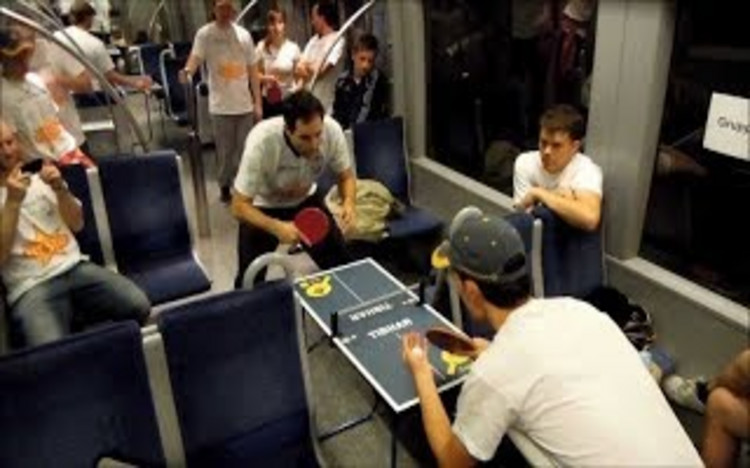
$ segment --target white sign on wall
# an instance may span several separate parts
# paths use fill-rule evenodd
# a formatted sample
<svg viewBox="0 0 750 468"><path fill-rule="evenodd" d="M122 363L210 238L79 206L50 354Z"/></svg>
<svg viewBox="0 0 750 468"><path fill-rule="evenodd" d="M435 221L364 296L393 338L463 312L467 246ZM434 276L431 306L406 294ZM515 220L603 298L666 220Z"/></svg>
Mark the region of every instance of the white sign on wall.
<svg viewBox="0 0 750 468"><path fill-rule="evenodd" d="M750 100L720 93L714 93L712 96L703 144L705 148L723 154L750 161Z"/></svg>

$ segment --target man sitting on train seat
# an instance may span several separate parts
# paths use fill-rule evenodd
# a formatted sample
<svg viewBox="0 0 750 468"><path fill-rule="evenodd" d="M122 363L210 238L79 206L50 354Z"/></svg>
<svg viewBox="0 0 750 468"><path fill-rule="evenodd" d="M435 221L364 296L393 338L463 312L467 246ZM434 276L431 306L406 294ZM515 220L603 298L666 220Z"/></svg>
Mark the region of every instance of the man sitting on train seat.
<svg viewBox="0 0 750 468"><path fill-rule="evenodd" d="M732 361L715 380L710 383L710 390L706 407L706 416L701 454L704 462L708 468L732 466L736 463L740 441L750 439L750 348L747 348L735 357Z"/></svg>
<svg viewBox="0 0 750 468"><path fill-rule="evenodd" d="M529 209L538 203L543 204L572 226L589 231L598 229L601 217L602 187L602 171L589 157L579 152L585 130L584 119L578 111L569 105L558 105L547 110L540 119L540 130L539 151L526 152L517 157L514 169L514 202L519 208Z"/></svg>
<svg viewBox="0 0 750 468"><path fill-rule="evenodd" d="M220 189L220 198L223 203L228 203L232 200L230 186L237 173L246 137L255 123L262 119L262 98L260 85L259 58L252 37L246 29L234 22L237 11L236 2L232 0L213 0L215 20L201 27L196 33L191 52L184 69L180 74L181 81L186 83L204 62L208 71L209 107L215 138L217 165L217 177Z"/></svg>
<svg viewBox="0 0 750 468"><path fill-rule="evenodd" d="M375 65L379 47L377 38L371 34L363 34L355 40L352 55L352 68L337 79L333 112L333 116L345 130L359 122L383 119L388 116L388 88L387 77Z"/></svg>
<svg viewBox="0 0 750 468"><path fill-rule="evenodd" d="M700 466L700 459L696 450L634 348L610 318L584 302L571 298L536 299L529 296L530 280L522 240L513 227L502 218L484 215L478 208L469 207L458 213L451 224L449 237L434 254L434 259L445 266L473 320L488 322L496 332L492 342L474 338L477 356L458 397L456 415L452 426L438 393L425 339L418 332L405 335L402 340L404 360L412 374L420 401L424 429L439 466L461 467L492 459L502 438L511 430L523 433L561 466Z"/></svg>
<svg viewBox="0 0 750 468"><path fill-rule="evenodd" d="M55 160L62 164L70 164L79 163L89 165L94 164L78 147L75 139L61 122L58 108L41 78L38 74L30 73L31 60L36 46L34 31L17 23L0 26L0 66L2 73L0 80L0 109L4 118L17 129L19 139L25 150L34 157Z"/></svg>
<svg viewBox="0 0 750 468"><path fill-rule="evenodd" d="M238 245L238 272L234 286L240 287L245 270L255 258L276 248L279 243L294 244L300 242L300 234L292 220L300 209L313 206L327 211L316 181L325 169L329 169L338 176L338 186L343 200L340 219L344 231L354 224L356 182L346 141L341 127L334 119L327 117L320 101L308 91L300 90L287 97L283 103L283 115L262 121L249 134L234 187L232 212L240 222ZM335 223L331 221L329 233L322 242L307 249L320 268L329 268L347 261L349 257L342 235Z"/></svg>
<svg viewBox="0 0 750 468"><path fill-rule="evenodd" d="M150 304L144 293L128 279L88 261L82 255L71 231L79 231L83 225L83 216L80 203L70 192L57 167L46 161L37 174L23 166L24 156L22 147L18 144L15 129L5 121L0 120L0 273L7 289L7 300L13 325L21 334L27 345L36 345L57 339L71 332L72 324L89 325L108 320L135 320L143 324L149 316Z"/></svg>
<svg viewBox="0 0 750 468"><path fill-rule="evenodd" d="M335 40L338 34L338 6L332 0L320 0L313 3L311 14L311 25L315 33L308 41L303 51L302 56L295 69L295 76L300 84L311 90L322 103L327 114L332 114L335 95L336 80L343 71L344 63L345 40L343 38L334 45ZM319 75L313 88L312 80L319 69ZM330 49L330 54L326 55Z"/></svg>

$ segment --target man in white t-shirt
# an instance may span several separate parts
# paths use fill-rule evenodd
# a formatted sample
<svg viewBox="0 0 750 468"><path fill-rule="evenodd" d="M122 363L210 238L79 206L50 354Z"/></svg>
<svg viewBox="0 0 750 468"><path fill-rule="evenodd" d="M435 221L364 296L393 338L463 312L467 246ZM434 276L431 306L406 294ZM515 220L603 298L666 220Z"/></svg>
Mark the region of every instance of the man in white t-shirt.
<svg viewBox="0 0 750 468"><path fill-rule="evenodd" d="M343 38L334 46L334 41L337 35L338 19L338 11L335 3L327 0L322 0L314 3L311 12L311 23L315 34L308 42L303 50L302 57L296 68L295 73L302 84L313 92L323 105L328 115L332 114L335 95L336 79L344 70L343 54L345 49L345 42ZM316 82L313 87L312 79L320 68L320 71ZM323 62L326 53L333 47L324 64Z"/></svg>
<svg viewBox="0 0 750 468"><path fill-rule="evenodd" d="M54 33L55 37L79 51L90 61L98 71L102 73L111 84L144 91L150 90L152 83L150 76L126 75L119 73L104 43L100 39L89 32L93 27L97 13L90 0L76 0L71 7L69 15L72 25L63 30ZM67 60L74 60L70 56Z"/></svg>
<svg viewBox="0 0 750 468"><path fill-rule="evenodd" d="M72 232L82 229L84 221L80 202L71 194L57 167L46 161L37 174L21 165L24 159L23 149L17 142L15 128L0 119L0 231L0 273L7 290L7 297L13 326L27 345L36 345L55 340L71 332L74 325L83 326L110 320L136 320L142 325L149 316L150 304L144 293L128 279L86 260L81 253Z"/></svg>
<svg viewBox="0 0 750 468"><path fill-rule="evenodd" d="M601 218L602 188L602 171L589 157L579 152L585 131L584 119L579 112L569 105L558 105L547 110L540 119L540 150L521 154L516 160L514 170L514 202L519 208L529 209L538 203L544 204L570 225L589 231L598 229Z"/></svg>
<svg viewBox="0 0 750 468"><path fill-rule="evenodd" d="M59 47L44 39L37 39L35 52L32 60L31 69L41 77L52 98L59 109L59 114L62 125L75 137L76 145L86 152L85 145L86 139L82 129L79 115L72 96L73 93L87 93L93 89L90 75L79 61L73 59Z"/></svg>
<svg viewBox="0 0 750 468"><path fill-rule="evenodd" d="M340 222L345 231L354 225L356 182L345 137L339 124L325 113L320 101L307 90L299 90L285 99L283 116L265 120L256 125L248 136L235 184L231 211L240 222L238 245L238 272L235 283L236 287L240 287L245 270L255 258L276 248L279 243L297 244L302 237L292 221L298 210L309 207L321 208L331 218L323 200L324 194L319 192L316 181L327 168L338 177L338 186L343 201ZM330 230L323 242L305 248L320 268L330 268L350 260L336 222L329 218ZM262 274L258 274L257 280L262 280Z"/></svg>
<svg viewBox="0 0 750 468"><path fill-rule="evenodd" d="M262 119L262 98L260 88L260 77L255 46L250 33L233 21L237 13L236 5L233 0L214 0L214 21L200 28L196 34L190 56L181 75L181 81L186 82L205 61L208 70L209 110L212 117L215 138L217 162L217 173L222 202L228 203L231 199L230 186L236 174L245 140L254 123Z"/></svg>
<svg viewBox="0 0 750 468"><path fill-rule="evenodd" d="M449 274L473 320L487 322L496 332L493 341L474 339L477 357L459 395L453 427L438 394L424 339L416 332L403 337L403 357L413 375L421 406L423 424L427 438L440 466L461 467L492 459L503 437L510 431L521 432L558 464L564 466L701 466L700 458L657 385L644 366L636 350L609 316L582 302L571 298L535 299L529 296L530 282L523 243L514 228L502 218L484 215L477 207L467 207L457 214L451 225L449 239L434 253L434 260L450 270Z"/></svg>
<svg viewBox="0 0 750 468"><path fill-rule="evenodd" d="M0 79L0 108L3 118L17 129L19 139L27 154L34 157L54 160L61 164L81 163L91 167L94 163L79 149L74 137L62 123L59 114L59 109L47 88L42 77L35 73L31 73L31 67L36 45L35 34L32 30L18 23L13 23L0 29L0 68L2 72Z"/></svg>

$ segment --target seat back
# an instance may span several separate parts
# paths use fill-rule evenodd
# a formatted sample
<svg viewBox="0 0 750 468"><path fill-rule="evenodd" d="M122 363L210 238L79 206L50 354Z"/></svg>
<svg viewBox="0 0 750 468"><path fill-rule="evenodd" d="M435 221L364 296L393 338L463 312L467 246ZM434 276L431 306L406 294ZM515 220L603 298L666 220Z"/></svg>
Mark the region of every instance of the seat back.
<svg viewBox="0 0 750 468"><path fill-rule="evenodd" d="M542 223L534 218L531 214L524 212L516 212L506 215L504 219L514 226L520 235L524 245L526 255L527 267L531 279L532 295L536 297L541 297L544 295L543 282L544 281L542 259L542 247L541 243L542 233Z"/></svg>
<svg viewBox="0 0 750 468"><path fill-rule="evenodd" d="M154 81L163 84L160 69L160 56L162 52L168 46L161 44L148 43L140 45L138 48L140 63L140 73L150 76Z"/></svg>
<svg viewBox="0 0 750 468"><path fill-rule="evenodd" d="M136 323L130 322L102 327L35 348L31 348L0 358L0 466L5 468L26 467L49 467L70 468L93 467L99 458L106 455L135 462L139 466L161 466L164 462L144 361L140 330Z"/></svg>
<svg viewBox="0 0 750 468"><path fill-rule="evenodd" d="M542 261L544 277L544 295L548 297L563 296L583 297L604 283L604 268L603 245L601 231L588 232L572 227L546 207L540 206L533 210L533 215L542 221L543 228L542 241Z"/></svg>
<svg viewBox="0 0 750 468"><path fill-rule="evenodd" d="M406 204L410 205L408 162L405 154L404 141L403 119L399 117L384 120L359 123L353 127L354 147L357 174L360 179L373 179L377 180L387 187L392 195Z"/></svg>
<svg viewBox="0 0 750 468"><path fill-rule="evenodd" d="M252 291L234 291L164 311L158 318L158 327L163 338L176 407L189 466L294 466L307 465L312 454L310 421L295 305L291 286L286 282L275 282Z"/></svg>
<svg viewBox="0 0 750 468"><path fill-rule="evenodd" d="M67 183L72 194L81 201L84 219L84 225L82 230L75 234L75 236L82 252L90 257L90 260L104 267L105 263L102 246L93 205L93 200L85 167L78 165L68 165L61 168L62 174Z"/></svg>
<svg viewBox="0 0 750 468"><path fill-rule="evenodd" d="M181 185L178 157L173 151L166 150L138 157L128 156L105 159L98 165L105 205L112 235L112 243L118 267L125 274L135 269L142 260L157 260L192 254L192 240Z"/></svg>

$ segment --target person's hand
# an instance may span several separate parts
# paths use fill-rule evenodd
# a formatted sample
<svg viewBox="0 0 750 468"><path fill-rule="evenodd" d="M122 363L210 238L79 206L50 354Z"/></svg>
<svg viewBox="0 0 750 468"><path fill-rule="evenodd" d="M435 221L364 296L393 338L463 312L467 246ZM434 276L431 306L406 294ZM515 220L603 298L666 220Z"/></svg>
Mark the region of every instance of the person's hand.
<svg viewBox="0 0 750 468"><path fill-rule="evenodd" d="M300 233L296 226L291 222L285 222L281 221L277 226L275 234L281 243L286 244L297 244L301 238Z"/></svg>
<svg viewBox="0 0 750 468"><path fill-rule="evenodd" d="M183 69L179 71L178 75L178 79L181 84L189 84L192 80L192 76L187 69Z"/></svg>
<svg viewBox="0 0 750 468"><path fill-rule="evenodd" d="M150 90L153 84L153 79L149 76L141 76L135 79L135 86L138 90L145 91Z"/></svg>
<svg viewBox="0 0 750 468"><path fill-rule="evenodd" d="M263 85L270 87L276 87L280 86L280 83L277 77L271 74L263 75L263 76L261 80Z"/></svg>
<svg viewBox="0 0 750 468"><path fill-rule="evenodd" d="M536 204L541 201L540 194L541 189L537 187L533 187L528 190L526 194L520 202L519 205L520 208L527 210L533 209Z"/></svg>
<svg viewBox="0 0 750 468"><path fill-rule="evenodd" d="M309 63L305 62L299 62L295 70L295 74L297 78L304 81L308 80L311 76L311 71L312 69Z"/></svg>
<svg viewBox="0 0 750 468"><path fill-rule="evenodd" d="M342 204L342 209L340 213L340 220L341 228L344 233L348 233L354 229L356 221L356 213L355 204L352 202L346 202Z"/></svg>
<svg viewBox="0 0 750 468"><path fill-rule="evenodd" d="M413 375L416 376L424 373L431 374L432 370L428 358L428 344L425 338L420 334L416 332L412 332L402 336L402 357Z"/></svg>
<svg viewBox="0 0 750 468"><path fill-rule="evenodd" d="M13 203L20 204L26 196L27 190L31 182L30 175L22 172L21 169L22 164L18 163L11 171L6 181L7 195L7 199L9 203Z"/></svg>
<svg viewBox="0 0 750 468"><path fill-rule="evenodd" d="M45 162L39 174L40 179L51 187L55 191L59 191L65 188L66 185L58 168L54 164L47 162Z"/></svg>
<svg viewBox="0 0 750 468"><path fill-rule="evenodd" d="M263 110L262 103L256 102L253 107L253 112L254 118L256 123L261 121L263 118Z"/></svg>

